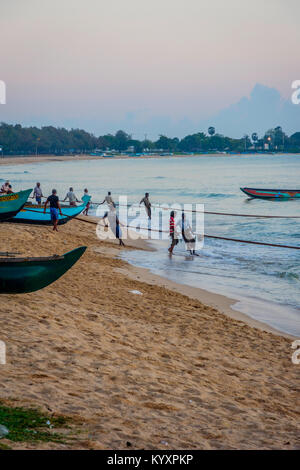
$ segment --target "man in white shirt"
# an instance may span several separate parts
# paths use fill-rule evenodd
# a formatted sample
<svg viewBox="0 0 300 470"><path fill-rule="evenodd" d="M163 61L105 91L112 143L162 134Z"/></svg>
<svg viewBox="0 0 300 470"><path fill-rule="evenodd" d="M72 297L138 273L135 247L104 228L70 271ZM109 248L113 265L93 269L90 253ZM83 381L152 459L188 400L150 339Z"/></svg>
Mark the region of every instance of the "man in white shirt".
<svg viewBox="0 0 300 470"><path fill-rule="evenodd" d="M43 196L41 187L39 182L37 182L35 187L34 190L33 194L33 198L35 198L38 205L41 205L41 200Z"/></svg>
<svg viewBox="0 0 300 470"><path fill-rule="evenodd" d="M112 198L110 190L107 195L101 204L102 204L106 203L108 206L110 210L114 210L116 206Z"/></svg>
<svg viewBox="0 0 300 470"><path fill-rule="evenodd" d="M67 192L65 199L63 200L66 201L66 199L69 199L70 206L75 206L76 204L76 202L80 202L77 198L72 187L70 187L69 190L68 194Z"/></svg>

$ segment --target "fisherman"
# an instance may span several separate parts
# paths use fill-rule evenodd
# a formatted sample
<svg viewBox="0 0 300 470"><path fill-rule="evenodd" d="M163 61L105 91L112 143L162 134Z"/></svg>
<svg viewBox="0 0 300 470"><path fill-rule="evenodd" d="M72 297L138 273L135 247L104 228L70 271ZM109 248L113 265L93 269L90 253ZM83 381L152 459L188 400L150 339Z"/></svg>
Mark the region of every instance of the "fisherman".
<svg viewBox="0 0 300 470"><path fill-rule="evenodd" d="M171 211L170 215L169 228L169 232L171 240L171 244L168 250L171 255L173 252L174 247L178 244L178 237L176 229L175 218L176 213L175 211Z"/></svg>
<svg viewBox="0 0 300 470"><path fill-rule="evenodd" d="M103 216L103 217L100 218L100 220L102 220L104 224L104 227L107 228L109 227L108 222L108 211L106 211Z"/></svg>
<svg viewBox="0 0 300 470"><path fill-rule="evenodd" d="M109 222L110 228L112 232L119 241L119 245L121 246L125 246L125 245L121 237L122 237L122 233L119 220L115 208L107 213L106 213L104 217L106 216Z"/></svg>
<svg viewBox="0 0 300 470"><path fill-rule="evenodd" d="M34 190L33 194L33 198L35 198L38 205L41 205L41 200L43 196L42 191L40 184L40 182L37 182L35 187Z"/></svg>
<svg viewBox="0 0 300 470"><path fill-rule="evenodd" d="M186 249L190 251L191 255L194 255L198 256L198 255L195 251L195 247L196 239L192 231L190 224L185 215L183 211L182 213L181 228L182 237L186 245Z"/></svg>
<svg viewBox="0 0 300 470"><path fill-rule="evenodd" d="M86 187L84 190L84 194L81 201L86 202L86 199L89 198L89 199L83 212L83 216L84 215L88 216L88 212L90 207L90 197L88 193L88 189Z"/></svg>
<svg viewBox="0 0 300 470"><path fill-rule="evenodd" d="M151 204L149 198L149 193L145 193L145 195L140 202L141 205L142 203L146 206L145 207L149 220L151 220Z"/></svg>
<svg viewBox="0 0 300 470"><path fill-rule="evenodd" d="M122 237L122 233L120 225L120 222L117 215L116 216L116 238L119 239L119 245L121 246L125 246L125 245L121 237Z"/></svg>
<svg viewBox="0 0 300 470"><path fill-rule="evenodd" d="M58 212L62 216L61 206L60 205L59 200L56 189L53 189L51 194L47 199L44 206L44 213L46 213L46 209L49 202L50 206L50 210L51 220L53 224L53 229L54 231L58 231L57 227L59 218Z"/></svg>
<svg viewBox="0 0 300 470"><path fill-rule="evenodd" d="M116 205L112 198L111 193L109 190L108 193L106 197L104 199L102 203L99 204L101 205L105 203L107 204L110 210L113 210L116 206Z"/></svg>
<svg viewBox="0 0 300 470"><path fill-rule="evenodd" d="M66 199L69 199L69 202L70 206L76 206L76 202L80 202L77 198L72 187L70 187L68 192L67 193L65 198L64 201L66 201Z"/></svg>
<svg viewBox="0 0 300 470"><path fill-rule="evenodd" d="M11 182L7 181L2 185L1 189L1 193L7 193L9 188L10 183Z"/></svg>

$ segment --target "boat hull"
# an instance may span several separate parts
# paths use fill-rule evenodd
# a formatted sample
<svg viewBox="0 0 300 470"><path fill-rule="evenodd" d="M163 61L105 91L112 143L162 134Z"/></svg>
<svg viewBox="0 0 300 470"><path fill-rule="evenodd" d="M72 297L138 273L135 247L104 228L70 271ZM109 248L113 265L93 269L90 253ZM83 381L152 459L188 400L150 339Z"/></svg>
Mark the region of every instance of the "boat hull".
<svg viewBox="0 0 300 470"><path fill-rule="evenodd" d="M83 246L73 250L61 256L38 258L10 258L0 259L0 294L16 294L33 292L41 289L53 283L69 270L79 259L87 248Z"/></svg>
<svg viewBox="0 0 300 470"><path fill-rule="evenodd" d="M242 192L243 192L248 196L252 198L269 199L289 199L300 198L300 190L296 190L276 189L266 189L246 188L240 188Z"/></svg>
<svg viewBox="0 0 300 470"><path fill-rule="evenodd" d="M31 224L44 225L50 225L52 224L50 212L49 208L46 209L46 213L44 213L44 208L35 206L26 206L22 208L22 209L17 215L8 221L15 223ZM86 207L88 201L86 201L79 206L71 206L62 208L62 216L59 214L58 224L60 225L64 224L73 218L79 215Z"/></svg>
<svg viewBox="0 0 300 470"><path fill-rule="evenodd" d="M27 189L29 190L21 191L16 193L0 195L0 221L5 221L14 217L24 206L29 196L33 189Z"/></svg>

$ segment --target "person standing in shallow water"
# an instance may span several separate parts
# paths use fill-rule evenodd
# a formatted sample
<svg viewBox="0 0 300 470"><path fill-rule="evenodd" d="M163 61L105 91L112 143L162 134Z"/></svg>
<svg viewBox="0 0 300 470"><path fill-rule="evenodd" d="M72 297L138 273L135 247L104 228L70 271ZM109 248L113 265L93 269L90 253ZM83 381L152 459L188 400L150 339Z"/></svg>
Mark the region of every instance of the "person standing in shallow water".
<svg viewBox="0 0 300 470"><path fill-rule="evenodd" d="M57 227L59 218L59 212L62 217L61 205L60 207L60 205L59 200L56 189L53 189L51 194L47 199L44 206L44 213L46 213L46 209L49 202L50 206L50 212L51 220L53 224L53 229L54 231L58 231Z"/></svg>
<svg viewBox="0 0 300 470"><path fill-rule="evenodd" d="M84 215L88 216L88 212L90 207L90 200L89 200L86 205L85 210L84 208L83 215ZM82 198L82 201L85 202L85 197L89 196L88 191L88 190L86 187L84 190L84 194Z"/></svg>
<svg viewBox="0 0 300 470"><path fill-rule="evenodd" d="M98 204L101 205L105 203L106 203L110 211L114 209L116 206L115 202L114 202L110 191L107 192L109 193L105 197L102 203Z"/></svg>
<svg viewBox="0 0 300 470"><path fill-rule="evenodd" d="M195 250L196 238L193 232L189 222L186 217L186 216L183 211L182 215L181 226L182 237L186 245L186 249L189 250L191 255L194 255L199 256L196 252Z"/></svg>
<svg viewBox="0 0 300 470"><path fill-rule="evenodd" d="M140 202L141 205L142 203L146 206L145 207L149 220L151 220L151 204L149 198L149 193L145 193L145 195Z"/></svg>
<svg viewBox="0 0 300 470"><path fill-rule="evenodd" d="M169 228L169 233L171 240L171 245L168 249L169 253L172 254L173 252L174 247L178 244L178 238L176 230L175 217L176 213L175 211L171 211L170 215Z"/></svg>
<svg viewBox="0 0 300 470"><path fill-rule="evenodd" d="M125 246L125 245L122 239L122 233L120 225L120 222L115 209L113 209L104 215L104 217L107 217L109 224L111 230L114 235L119 241L119 245L121 246Z"/></svg>

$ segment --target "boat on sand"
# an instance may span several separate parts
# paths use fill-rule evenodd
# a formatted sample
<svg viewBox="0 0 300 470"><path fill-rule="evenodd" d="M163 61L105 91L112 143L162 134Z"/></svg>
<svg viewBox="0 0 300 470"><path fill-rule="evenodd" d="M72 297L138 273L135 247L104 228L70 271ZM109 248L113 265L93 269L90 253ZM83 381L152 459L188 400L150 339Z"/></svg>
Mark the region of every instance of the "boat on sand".
<svg viewBox="0 0 300 470"><path fill-rule="evenodd" d="M16 258L12 257L0 258L0 294L15 294L33 292L41 289L49 285L54 282L67 272L79 259L85 253L86 247L82 246L71 251L61 256L55 255L48 257L40 257L32 258L28 257Z"/></svg>
<svg viewBox="0 0 300 470"><path fill-rule="evenodd" d="M17 223L31 224L44 225L52 225L49 206L44 214L44 207L32 204L26 204L20 212L16 216L9 220L10 222ZM63 216L59 214L59 218L58 225L64 224L73 218L79 215L85 208L90 199L89 195L84 201L84 203L78 206L61 206Z"/></svg>
<svg viewBox="0 0 300 470"><path fill-rule="evenodd" d="M22 191L18 192L9 194L4 193L0 193L0 221L4 221L9 219L15 216L24 206L29 196L32 191L32 189Z"/></svg>

